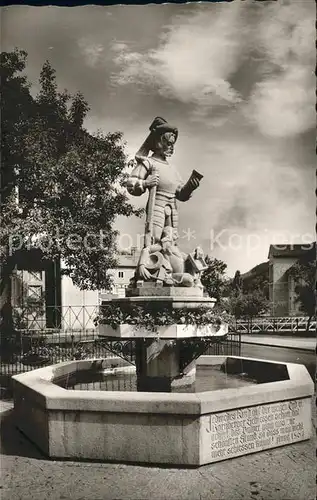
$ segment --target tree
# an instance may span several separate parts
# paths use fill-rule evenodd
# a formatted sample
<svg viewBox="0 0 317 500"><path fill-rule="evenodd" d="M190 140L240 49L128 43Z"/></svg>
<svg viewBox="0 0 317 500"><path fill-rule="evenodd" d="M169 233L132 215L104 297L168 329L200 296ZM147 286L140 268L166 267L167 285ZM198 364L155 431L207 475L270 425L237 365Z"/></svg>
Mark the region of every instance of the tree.
<svg viewBox="0 0 317 500"><path fill-rule="evenodd" d="M233 293L229 298L227 304L228 312L233 315L237 319L251 319L264 313L268 310L269 306L268 300L260 290L253 290L255 291L244 293L238 293L240 294Z"/></svg>
<svg viewBox="0 0 317 500"><path fill-rule="evenodd" d="M206 262L208 267L202 274L201 281L205 289L209 296L215 298L219 301L225 289L227 281L225 273L227 266L224 262L216 258L211 259L209 256L206 256Z"/></svg>
<svg viewBox="0 0 317 500"><path fill-rule="evenodd" d="M243 284L242 287L244 292L246 293L250 293L256 291L261 291L264 296L268 299L269 299L269 279L267 273L265 274L267 275L257 276L253 277L246 280L243 280Z"/></svg>
<svg viewBox="0 0 317 500"><path fill-rule="evenodd" d="M268 268L266 262L254 268L258 271L245 275L241 275L239 270L236 272L234 277L229 284L227 288L228 292L228 297L226 303L227 311L238 319L251 319L265 313L269 308ZM261 272L259 272L261 266Z"/></svg>
<svg viewBox="0 0 317 500"><path fill-rule="evenodd" d="M291 268L290 273L295 282L295 289L296 297L295 301L299 304L299 308L304 314L308 316L306 331L308 331L310 326L311 320L315 316L316 308L315 283L316 283L316 248L314 244L313 248L306 251L301 259Z"/></svg>
<svg viewBox="0 0 317 500"><path fill-rule="evenodd" d="M4 330L11 331L13 326L12 320L11 291L11 274L14 268L14 260L9 251L9 240L16 223L19 212L15 201L18 170L18 166L23 164L24 152L21 146L23 137L27 133L28 123L34 111L33 100L29 90L30 86L25 76L21 73L25 67L27 53L23 51L16 50L10 53L1 53L1 67L0 71L1 81L1 100L0 104L1 116L1 159L0 182L0 205L1 209L0 242L1 271L0 280L1 325Z"/></svg>
<svg viewBox="0 0 317 500"><path fill-rule="evenodd" d="M1 54L2 103L1 101L3 150L1 177L1 217L2 223L0 236L1 252L1 308L2 330L12 331L12 321L10 277L15 266L17 251L37 247L46 259L62 258L67 268L66 272L81 289L110 288L110 278L106 270L115 266L116 239L117 233L114 229L114 223L118 215L128 216L140 214L129 202L122 185L125 179L124 171L126 164L123 139L120 132L92 135L85 130L83 123L89 108L80 92L71 97L67 91L59 92L55 72L47 60L40 74L40 91L36 97L31 96L27 79L22 73L25 69L27 55L24 51L17 51ZM16 202L17 187L19 190L19 203Z"/></svg>

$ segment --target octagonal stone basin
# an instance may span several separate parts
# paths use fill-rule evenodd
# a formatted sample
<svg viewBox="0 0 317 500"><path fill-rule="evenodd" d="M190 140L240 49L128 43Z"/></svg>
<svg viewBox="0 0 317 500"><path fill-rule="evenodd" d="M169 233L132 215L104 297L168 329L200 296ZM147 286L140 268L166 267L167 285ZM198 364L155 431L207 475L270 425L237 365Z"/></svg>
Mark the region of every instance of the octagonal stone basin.
<svg viewBox="0 0 317 500"><path fill-rule="evenodd" d="M48 457L188 466L197 466L309 439L312 431L311 416L311 399L314 389L312 379L303 365L237 357L211 356L201 356L197 363L207 369L209 365L224 364L227 373L246 373L258 380L258 384L235 388L192 393L159 393L108 391L67 390L53 383L58 379L72 375L77 371L103 369L112 361L108 359L65 362L13 376L14 408L16 424Z"/></svg>

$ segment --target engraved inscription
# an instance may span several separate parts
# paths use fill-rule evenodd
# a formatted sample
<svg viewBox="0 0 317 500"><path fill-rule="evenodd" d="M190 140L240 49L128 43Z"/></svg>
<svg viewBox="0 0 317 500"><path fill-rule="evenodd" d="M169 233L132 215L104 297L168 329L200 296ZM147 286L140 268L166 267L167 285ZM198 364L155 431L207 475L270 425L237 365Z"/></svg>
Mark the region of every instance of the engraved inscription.
<svg viewBox="0 0 317 500"><path fill-rule="evenodd" d="M293 400L288 401L229 411L203 417L205 425L205 431L203 439L209 438L209 450L207 450L205 441L204 448L211 460L218 460L256 451L274 447L310 438L310 405L309 400Z"/></svg>

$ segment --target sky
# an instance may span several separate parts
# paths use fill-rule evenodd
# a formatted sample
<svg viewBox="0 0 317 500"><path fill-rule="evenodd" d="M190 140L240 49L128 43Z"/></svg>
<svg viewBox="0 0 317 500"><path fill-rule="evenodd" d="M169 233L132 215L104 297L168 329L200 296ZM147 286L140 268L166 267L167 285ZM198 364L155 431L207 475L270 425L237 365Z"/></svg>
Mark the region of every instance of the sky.
<svg viewBox="0 0 317 500"><path fill-rule="evenodd" d="M201 245L205 252L226 262L230 276L238 269L243 272L266 260L270 243L307 243L315 239L315 73L315 3L311 0L264 2L246 0L239 2L126 6L45 7L13 6L2 8L2 50L10 51L17 47L28 52L27 73L33 92L37 92L39 73L46 58L56 70L58 86L72 93L82 91L91 108L84 126L91 132L101 130L106 133L119 130L123 132L128 157L132 158L147 135L149 126L155 116L161 116L180 130L172 160L185 182L194 169L204 175L201 185L188 202L179 204L180 227L179 247L188 252ZM118 219L119 243L122 248L139 244L138 234L143 234L144 219ZM145 196L130 199L138 206L146 206Z"/></svg>

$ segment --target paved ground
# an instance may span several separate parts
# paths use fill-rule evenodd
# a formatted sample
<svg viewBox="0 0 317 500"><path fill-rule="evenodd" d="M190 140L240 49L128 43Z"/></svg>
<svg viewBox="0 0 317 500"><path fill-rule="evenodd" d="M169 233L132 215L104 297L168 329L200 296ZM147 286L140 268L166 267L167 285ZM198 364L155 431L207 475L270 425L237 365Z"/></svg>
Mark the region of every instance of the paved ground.
<svg viewBox="0 0 317 500"><path fill-rule="evenodd" d="M172 500L315 500L315 438L308 441L202 467L198 469L172 469L168 468L82 462L51 461L43 456L14 426L10 409L11 404L7 402L6 411L2 414L1 431L1 500Z"/></svg>
<svg viewBox="0 0 317 500"><path fill-rule="evenodd" d="M290 348L307 350L316 351L316 339L308 337L293 337L270 335L263 335L249 334L247 335L241 335L242 342L262 345L283 347L286 348Z"/></svg>

